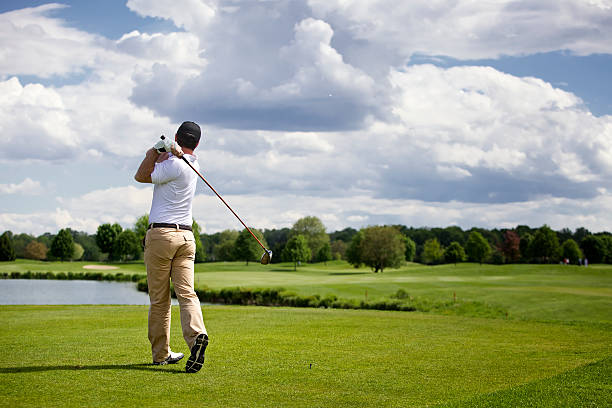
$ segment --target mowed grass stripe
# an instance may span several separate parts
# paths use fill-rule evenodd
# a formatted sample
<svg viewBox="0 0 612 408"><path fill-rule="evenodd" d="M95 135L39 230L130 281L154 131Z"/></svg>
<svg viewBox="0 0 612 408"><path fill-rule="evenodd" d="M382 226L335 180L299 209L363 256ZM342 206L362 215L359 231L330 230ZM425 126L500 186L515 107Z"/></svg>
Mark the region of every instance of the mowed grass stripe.
<svg viewBox="0 0 612 408"><path fill-rule="evenodd" d="M149 366L151 359L146 333L147 307L127 306L2 306L0 316L4 329L0 334L0 406L167 406L170 400L173 406L403 406L421 406L463 401L551 377L607 357L612 352L609 331L591 327L413 313L376 311L213 306L204 308L205 321L211 338L204 369L196 375L183 374L184 366ZM172 346L174 351L187 352L180 330L178 308L173 307Z"/></svg>
<svg viewBox="0 0 612 408"><path fill-rule="evenodd" d="M447 404L442 404L437 408L461 408L466 407L477 408L494 407L505 408L546 406L553 407L607 407L612 406L612 356L600 361L585 365L553 377L501 391L479 396L470 400Z"/></svg>

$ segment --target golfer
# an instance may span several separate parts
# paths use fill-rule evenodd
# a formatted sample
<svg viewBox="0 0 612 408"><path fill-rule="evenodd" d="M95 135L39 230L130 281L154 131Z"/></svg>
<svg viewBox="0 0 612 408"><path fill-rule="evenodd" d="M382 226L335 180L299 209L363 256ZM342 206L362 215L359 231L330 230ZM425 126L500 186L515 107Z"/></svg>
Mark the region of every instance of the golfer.
<svg viewBox="0 0 612 408"><path fill-rule="evenodd" d="M173 284L180 308L180 314L183 336L191 352L185 370L192 373L200 370L204 362L204 355L208 340L199 300L194 290L194 263L196 246L192 229L192 201L196 190L197 176L182 159L183 155L196 168L200 168L193 151L199 143L201 133L200 128L195 122L184 122L177 130L174 142L168 138L159 142L152 148L148 150L135 176L135 181L154 184L153 196L145 242L144 258L146 267L150 306L148 318L148 336L152 349L153 365L176 364L185 356L181 353L172 352L169 345L171 313L170 279Z"/></svg>

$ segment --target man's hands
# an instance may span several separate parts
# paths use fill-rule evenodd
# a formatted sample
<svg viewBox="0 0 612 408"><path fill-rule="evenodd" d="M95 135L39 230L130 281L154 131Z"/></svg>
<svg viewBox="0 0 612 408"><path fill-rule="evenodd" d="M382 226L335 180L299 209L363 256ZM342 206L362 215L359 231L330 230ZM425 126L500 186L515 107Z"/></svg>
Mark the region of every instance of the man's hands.
<svg viewBox="0 0 612 408"><path fill-rule="evenodd" d="M184 154L180 146L174 141L162 135L160 140L154 145L154 149L161 153L162 152L171 152L175 156L181 158Z"/></svg>

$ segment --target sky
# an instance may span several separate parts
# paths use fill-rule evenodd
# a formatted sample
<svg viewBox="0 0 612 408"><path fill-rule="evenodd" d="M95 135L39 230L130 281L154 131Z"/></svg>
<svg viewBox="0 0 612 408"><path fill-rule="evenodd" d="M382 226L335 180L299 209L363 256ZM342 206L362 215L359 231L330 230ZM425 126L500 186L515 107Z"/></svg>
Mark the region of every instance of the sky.
<svg viewBox="0 0 612 408"><path fill-rule="evenodd" d="M612 0L412 0L142 0L4 1L0 3L0 158L0 230L37 235L67 227L94 234L99 224L119 222L126 229L150 209L152 186L135 182L133 177L145 153L163 135L173 135L182 121L196 121L203 129L203 139L196 152L204 176L249 226L261 229L289 227L301 217L317 216L329 231L395 223L415 227L509 228L524 225L612 232ZM192 212L204 233L243 228L205 184L199 181Z"/></svg>

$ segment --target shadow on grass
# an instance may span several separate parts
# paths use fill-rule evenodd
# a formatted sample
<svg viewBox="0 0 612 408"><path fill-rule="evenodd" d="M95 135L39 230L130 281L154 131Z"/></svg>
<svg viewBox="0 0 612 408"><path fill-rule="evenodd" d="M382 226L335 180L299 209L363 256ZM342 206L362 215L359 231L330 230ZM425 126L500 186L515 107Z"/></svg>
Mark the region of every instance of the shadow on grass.
<svg viewBox="0 0 612 408"><path fill-rule="evenodd" d="M172 374L185 374L185 371L180 369L177 367L159 366L155 366L151 364L116 364L112 365L68 365L46 366L5 367L0 367L0 374L14 374L40 372L53 371L82 371L117 370L132 370L156 372L162 372Z"/></svg>

